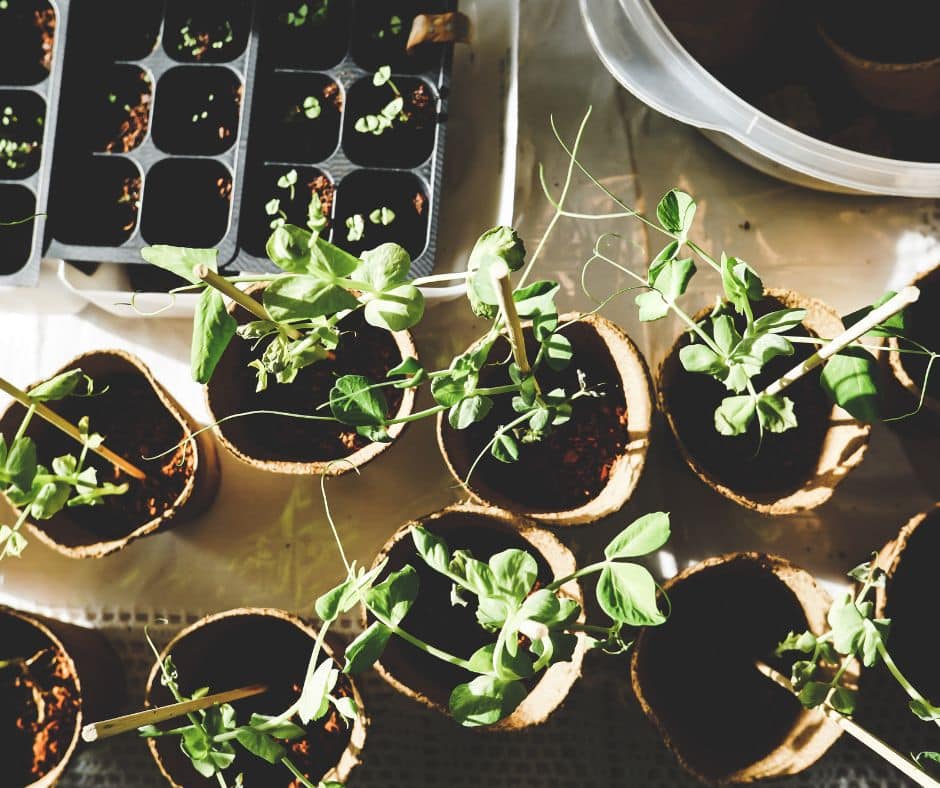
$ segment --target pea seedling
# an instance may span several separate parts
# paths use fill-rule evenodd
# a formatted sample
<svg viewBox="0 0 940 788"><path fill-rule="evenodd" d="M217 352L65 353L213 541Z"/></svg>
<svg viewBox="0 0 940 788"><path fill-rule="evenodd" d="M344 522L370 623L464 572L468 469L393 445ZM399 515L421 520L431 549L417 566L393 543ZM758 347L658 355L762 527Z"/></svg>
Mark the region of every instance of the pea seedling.
<svg viewBox="0 0 940 788"><path fill-rule="evenodd" d="M399 89L391 78L391 69L389 65L380 66L373 76L372 83L377 87L388 85L392 92L394 97L377 115L368 114L356 120L354 127L357 132L368 133L378 136L394 126L394 122L406 123L410 116L404 109L404 99Z"/></svg>
<svg viewBox="0 0 940 788"><path fill-rule="evenodd" d="M345 219L345 225L347 229L347 241L354 242L361 240L365 232L365 221L362 214L355 214Z"/></svg>
<svg viewBox="0 0 940 788"><path fill-rule="evenodd" d="M313 784L291 760L289 744L307 736L306 728L292 721L295 717L305 726L324 717L333 706L347 723L355 719L358 711L352 698L330 695L338 677L338 670L333 669L331 674L308 674L301 699L281 714L274 716L252 714L246 724L238 724L236 709L228 702L186 714L189 724L163 731L155 725L146 725L137 730L144 739L179 735L181 748L197 772L205 778L214 778L222 788L227 788L226 772L234 767L237 755L236 744L249 753L274 765L282 764L304 788L342 788L342 784L331 781ZM187 698L180 690L178 673L171 656L161 660L159 651L147 630L146 639L158 661L161 673L161 683L166 686L177 702L196 699L209 694L210 687L200 688ZM313 658L314 665L323 643L324 628L314 646ZM320 705L312 706L308 700L315 693L320 700ZM243 779L240 773L235 777L235 788L242 785ZM330 668L332 661L324 661L324 665Z"/></svg>
<svg viewBox="0 0 940 788"><path fill-rule="evenodd" d="M791 685L805 708L827 707L843 715L852 715L856 708L857 690L844 684L846 671L857 659L866 669L882 664L909 698L908 708L919 719L940 725L940 706L934 705L904 677L887 648L891 620L874 618L874 604L868 597L873 590L884 586L887 576L875 563L876 553L872 561L858 566L848 576L862 585L857 593L850 592L834 602L828 613L830 630L818 636L809 631L789 634L776 648L776 656L796 652L803 656L792 664ZM927 762L940 763L940 753L927 751L915 755L914 760L920 765ZM831 678L822 678L826 672L832 673Z"/></svg>
<svg viewBox="0 0 940 788"><path fill-rule="evenodd" d="M278 19L284 24L296 28L300 28L307 24L314 26L322 24L328 16L330 0L316 0L312 2L302 2L295 10L279 15Z"/></svg>
<svg viewBox="0 0 940 788"><path fill-rule="evenodd" d="M537 559L527 551L514 548L497 553L484 563L465 550L452 550L441 537L420 526L412 526L411 535L417 555L431 569L451 581L450 601L453 606L474 606L478 625L493 636L493 641L467 656L453 655L417 637L407 630L407 615L419 596L419 573L409 564L377 581L386 568L387 558L367 573L348 562L328 504L323 476L321 486L327 518L346 571L346 580L316 601L317 614L328 623L362 603L374 621L346 648L343 672L354 674L367 669L378 661L393 635L436 658L475 674L474 678L453 688L449 700L450 713L465 727L493 725L511 714L532 690L526 683L554 664L571 660L580 634L590 646L616 655L630 648L624 629L663 624L667 617L658 607L655 581L645 567L626 560L658 551L670 538L669 514L660 511L640 517L615 537L604 549L604 559L539 587ZM608 621L601 624L580 624L581 608L563 589L570 580L598 574L595 596Z"/></svg>
<svg viewBox="0 0 940 788"><path fill-rule="evenodd" d="M373 35L374 38L379 40L384 39L386 35L393 36L397 36L401 34L403 29L403 23L401 18L397 15L392 15L389 20L387 25L377 30Z"/></svg>
<svg viewBox="0 0 940 788"><path fill-rule="evenodd" d="M178 52L188 52L194 59L199 60L211 49L220 49L234 41L234 32L230 21L225 20L212 31L193 30L193 19L189 17L179 30L179 39L176 46Z"/></svg>
<svg viewBox="0 0 940 788"><path fill-rule="evenodd" d="M83 386L83 396L92 396L92 381L78 369L61 374L36 386L27 395L0 378L0 389L13 396L26 407L26 412L10 444L0 433L0 482L5 494L21 514L12 525L0 524L0 559L20 556L29 542L20 531L27 519L48 520L67 507L100 505L106 496L124 494L128 488L127 484L98 483L96 468L86 466L88 451L95 451L111 461L117 460L135 470L141 479L144 474L104 448L102 435L91 433L87 417L81 419L76 427L58 417L59 421L52 419L44 403L61 399L74 394ZM35 415L45 418L61 430L63 423L72 429L69 434L81 443L81 451L77 458L73 453L56 457L48 469L38 463L36 443L25 434Z"/></svg>

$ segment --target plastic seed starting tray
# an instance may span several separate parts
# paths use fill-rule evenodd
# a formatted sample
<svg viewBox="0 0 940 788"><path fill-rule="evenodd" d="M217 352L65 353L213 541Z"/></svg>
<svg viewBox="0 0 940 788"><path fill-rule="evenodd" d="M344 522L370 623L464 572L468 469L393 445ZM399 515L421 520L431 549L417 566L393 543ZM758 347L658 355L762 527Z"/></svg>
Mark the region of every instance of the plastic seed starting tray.
<svg viewBox="0 0 940 788"><path fill-rule="evenodd" d="M273 222L280 218L304 226L311 197L318 194L328 224L322 235L355 254L389 240L402 244L412 254L416 275L433 270L452 44L424 43L408 55L405 46L415 14L455 11L456 0L152 0L134 3L111 0L0 0L0 223L48 212L32 221L0 229L0 284L35 284L42 256L94 263L141 264L140 248L157 243L219 248L219 264L228 271L271 271L264 249ZM380 135L355 130L358 119L379 114L397 94L403 97L406 122L399 117ZM372 74L384 64L392 67L391 84L373 85ZM346 220L359 229L350 235Z"/></svg>

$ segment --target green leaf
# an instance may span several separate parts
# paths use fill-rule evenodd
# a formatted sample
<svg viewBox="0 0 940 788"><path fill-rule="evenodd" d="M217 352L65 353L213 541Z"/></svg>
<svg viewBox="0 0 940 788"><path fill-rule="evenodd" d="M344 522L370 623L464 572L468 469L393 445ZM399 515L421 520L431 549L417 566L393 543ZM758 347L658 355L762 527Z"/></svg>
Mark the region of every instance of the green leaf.
<svg viewBox="0 0 940 788"><path fill-rule="evenodd" d="M756 405L755 398L750 395L738 395L724 398L715 412L714 419L716 429L720 434L728 436L740 435L745 433L756 412Z"/></svg>
<svg viewBox="0 0 940 788"><path fill-rule="evenodd" d="M800 325L806 316L806 310L793 308L771 312L755 320L753 329L756 334L771 333L780 333L792 330Z"/></svg>
<svg viewBox="0 0 940 788"><path fill-rule="evenodd" d="M302 722L307 725L311 720L321 719L329 710L329 694L335 686L338 678L338 673L331 658L327 658L307 674L298 704L298 713Z"/></svg>
<svg viewBox="0 0 940 788"><path fill-rule="evenodd" d="M733 354L733 359L738 362L748 364L755 368L751 374L755 374L766 364L775 357L793 355L794 348L790 341L782 336L771 333L766 333L756 336L750 337L742 341Z"/></svg>
<svg viewBox="0 0 940 788"><path fill-rule="evenodd" d="M167 245L155 245L142 248L140 253L144 260L151 264L175 274L193 284L198 284L202 281L194 274L195 268L202 265L213 271L217 271L217 250L179 247Z"/></svg>
<svg viewBox="0 0 940 788"><path fill-rule="evenodd" d="M30 490L37 471L37 451L36 446L32 439L27 436L22 436L15 439L7 452L3 469L4 475L13 484L25 493Z"/></svg>
<svg viewBox="0 0 940 788"><path fill-rule="evenodd" d="M533 674L532 661L525 653L519 651L514 657L504 650L500 658L500 672L507 674L508 680L529 678ZM490 643L478 649L469 659L470 670L482 674L493 675L496 669L494 663L495 643Z"/></svg>
<svg viewBox="0 0 940 788"><path fill-rule="evenodd" d="M653 512L645 515L637 519L612 540L604 550L605 557L609 560L637 557L647 555L661 548L668 540L670 536L670 525L669 514L665 512Z"/></svg>
<svg viewBox="0 0 940 788"><path fill-rule="evenodd" d="M386 580L369 589L365 593L365 600L370 609L394 626L398 626L407 614L417 597L419 586L419 575L412 566L406 565L401 570L391 573Z"/></svg>
<svg viewBox="0 0 940 788"><path fill-rule="evenodd" d="M763 429L773 433L781 433L797 426L797 420L794 411L794 402L786 396L760 394L757 400L756 409L759 422Z"/></svg>
<svg viewBox="0 0 940 788"><path fill-rule="evenodd" d="M524 685L518 681L504 681L491 676L479 676L468 683L458 685L450 695L449 706L453 718L462 725L469 727L491 725L510 715L526 697L528 693Z"/></svg>
<svg viewBox="0 0 940 788"><path fill-rule="evenodd" d="M876 361L872 354L860 347L847 347L829 359L823 367L820 377L820 383L831 401L843 408L856 419L865 422L873 422L879 420L878 393L877 381L879 372Z"/></svg>
<svg viewBox="0 0 940 788"><path fill-rule="evenodd" d="M65 482L50 480L40 486L30 507L30 512L35 518L44 520L51 518L65 507L71 493L71 487Z"/></svg>
<svg viewBox="0 0 940 788"><path fill-rule="evenodd" d="M357 273L378 290L383 291L404 283L408 277L412 263L411 258L407 251L399 245L394 243L385 243L373 249L362 253L362 264Z"/></svg>
<svg viewBox="0 0 940 788"><path fill-rule="evenodd" d="M373 76L373 85L378 86L386 84L389 80L391 76L391 69L389 65L383 65L377 69Z"/></svg>
<svg viewBox="0 0 940 788"><path fill-rule="evenodd" d="M828 613L827 619L833 633L833 644L838 653L845 655L856 654L860 647L865 634L864 619L854 603L852 594L847 594L843 599L833 604Z"/></svg>
<svg viewBox="0 0 940 788"><path fill-rule="evenodd" d="M726 367L723 360L708 346L701 344L691 344L681 348L679 354L680 362L685 370L689 372L716 375L722 374Z"/></svg>
<svg viewBox="0 0 940 788"><path fill-rule="evenodd" d="M369 379L360 375L345 375L337 379L329 395L329 404L333 416L343 424L355 426L382 426L387 418L388 406L384 393Z"/></svg>
<svg viewBox="0 0 940 788"><path fill-rule="evenodd" d="M240 727L235 732L236 740L248 751L271 764L278 764L287 754L286 748L281 744L277 742L269 735L250 727Z"/></svg>
<svg viewBox="0 0 940 788"><path fill-rule="evenodd" d="M385 291L381 295L367 297L363 316L370 325L390 331L405 330L414 326L422 319L425 307L425 298L418 288L410 284L402 284Z"/></svg>
<svg viewBox="0 0 940 788"><path fill-rule="evenodd" d="M656 585L648 570L636 564L612 563L606 565L602 571L596 587L596 595L598 602L605 613L615 621L633 626L654 626L664 623L666 619L658 607L656 597Z"/></svg>
<svg viewBox="0 0 940 788"><path fill-rule="evenodd" d="M446 574L451 560L451 555L449 547L443 539L421 526L414 526L411 530L412 538L418 553L427 565L439 572Z"/></svg>
<svg viewBox="0 0 940 788"><path fill-rule="evenodd" d="M345 664L342 672L349 674L358 673L371 667L381 656L392 634L391 630L381 623L376 621L350 643L345 652Z"/></svg>
<svg viewBox="0 0 940 788"><path fill-rule="evenodd" d="M865 335L871 337L891 337L903 336L907 328L906 321L906 308L879 324ZM843 317L842 321L845 327L849 328L867 316L876 308L881 306L895 296L896 292L892 291L887 293L870 306L865 307Z"/></svg>
<svg viewBox="0 0 940 788"><path fill-rule="evenodd" d="M222 295L213 288L206 288L201 294L197 302L194 319L191 349L191 370L194 380L203 384L208 383L219 361L238 328L238 322L226 309Z"/></svg>
<svg viewBox="0 0 940 788"><path fill-rule="evenodd" d="M541 280L513 291L513 299L520 317L525 318L533 318L544 315L557 315L557 309L554 300L561 286L556 282L545 280Z"/></svg>
<svg viewBox="0 0 940 788"><path fill-rule="evenodd" d="M311 258L311 264L315 261L314 272L318 272L324 275L329 274L339 277L346 277L355 272L360 264L360 259L318 236L314 244L317 254Z"/></svg>
<svg viewBox="0 0 940 788"><path fill-rule="evenodd" d="M263 294L264 305L272 319L279 322L332 315L345 309L355 309L358 305L357 299L345 289L329 280L307 275L296 275L274 280L268 285Z"/></svg>
<svg viewBox="0 0 940 788"><path fill-rule="evenodd" d="M271 724L276 717L255 713L250 715L249 726L263 730L270 735L276 738L284 740L291 741L302 738L307 734L305 729L289 721L279 721L274 725Z"/></svg>
<svg viewBox="0 0 940 788"><path fill-rule="evenodd" d="M824 703L828 694L830 689L830 685L822 682L810 681L804 685L797 695L802 705L806 708L814 708Z"/></svg>
<svg viewBox="0 0 940 788"><path fill-rule="evenodd" d="M798 651L804 653L811 653L815 650L817 641L816 636L808 630L801 633L790 632L786 638L777 646L775 653L779 656L788 651Z"/></svg>
<svg viewBox="0 0 940 788"><path fill-rule="evenodd" d="M310 231L291 224L282 224L274 229L266 244L266 252L269 258L273 263L286 272L302 274L310 272L312 255L311 246L312 235Z"/></svg>
<svg viewBox="0 0 940 788"><path fill-rule="evenodd" d="M388 371L386 377L391 378L403 375L406 378L393 384L395 388L411 388L419 386L428 379L428 375L425 369L416 358L410 356L403 359L401 363Z"/></svg>
<svg viewBox="0 0 940 788"><path fill-rule="evenodd" d="M500 462L509 463L518 461L520 452L518 443L514 437L508 432L498 432L494 437L490 450L491 455Z"/></svg>
<svg viewBox="0 0 940 788"><path fill-rule="evenodd" d="M668 314L669 308L667 301L674 301L685 293L689 282L696 270L694 263L690 258L664 260L660 262L654 261L649 270L648 277L652 290L640 294L634 299L639 309L639 320L646 322L657 320Z"/></svg>
<svg viewBox="0 0 940 788"><path fill-rule="evenodd" d="M849 689L842 687L837 687L829 698L827 703L835 710L844 715L852 715L855 709L857 697L855 692Z"/></svg>
<svg viewBox="0 0 940 788"><path fill-rule="evenodd" d="M922 751L913 755L914 760L923 768L921 761L929 761L935 763L940 764L940 752L930 751Z"/></svg>
<svg viewBox="0 0 940 788"><path fill-rule="evenodd" d="M484 420L493 407L493 401L490 397L473 396L462 399L451 407L448 416L448 420L452 428L460 430L465 429L473 424Z"/></svg>
<svg viewBox="0 0 940 788"><path fill-rule="evenodd" d="M545 351L545 361L552 370L557 371L563 371L569 364L573 356L573 349L571 343L566 337L559 333L553 333L542 345Z"/></svg>
<svg viewBox="0 0 940 788"><path fill-rule="evenodd" d="M78 385L86 377L81 369L72 369L35 386L29 390L29 396L33 401L41 402L60 400L72 394Z"/></svg>
<svg viewBox="0 0 940 788"><path fill-rule="evenodd" d="M742 260L722 254L721 263L721 270L722 282L726 297L739 313L743 313L746 303L759 301L763 294L763 284L755 270Z"/></svg>
<svg viewBox="0 0 940 788"><path fill-rule="evenodd" d="M507 226L498 226L485 231L476 242L468 260L467 294L474 314L489 319L496 317L498 300L492 280L492 265L500 261L504 262L511 272L519 270L525 262L525 247L515 230Z"/></svg>
<svg viewBox="0 0 940 788"><path fill-rule="evenodd" d="M711 318L712 332L715 342L724 355L729 355L734 348L741 342L741 336L735 327L734 322L730 315L720 314Z"/></svg>
<svg viewBox="0 0 940 788"><path fill-rule="evenodd" d="M924 721L940 721L940 708L933 706L929 703L914 699L909 702L909 708L914 715Z"/></svg>
<svg viewBox="0 0 940 788"><path fill-rule="evenodd" d="M465 369L455 368L453 362L451 368L447 373L433 378L431 384L431 393L437 404L447 407L451 407L455 405L468 394L475 390L478 379L476 373L472 374ZM459 358L454 361L459 362Z"/></svg>
<svg viewBox="0 0 940 788"><path fill-rule="evenodd" d="M479 596L487 597L492 596L497 592L498 586L496 579L489 565L474 558L466 550L455 550L452 556L449 568L451 573L463 578L468 586Z"/></svg>
<svg viewBox="0 0 940 788"><path fill-rule="evenodd" d="M684 237L688 232L692 225L696 209L695 201L689 194L676 189L672 189L664 195L657 207L657 217L662 227L669 232L679 234Z"/></svg>
<svg viewBox="0 0 940 788"><path fill-rule="evenodd" d="M523 599L531 590L538 576L538 567L535 559L528 553L520 549L511 548L500 552L492 556L488 561L488 565L499 588L518 600Z"/></svg>

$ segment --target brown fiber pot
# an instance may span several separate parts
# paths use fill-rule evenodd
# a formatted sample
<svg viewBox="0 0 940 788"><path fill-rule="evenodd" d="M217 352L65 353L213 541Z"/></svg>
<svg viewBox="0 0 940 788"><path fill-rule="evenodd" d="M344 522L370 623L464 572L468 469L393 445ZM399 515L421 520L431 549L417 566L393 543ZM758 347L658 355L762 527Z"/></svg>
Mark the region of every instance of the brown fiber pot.
<svg viewBox="0 0 940 788"><path fill-rule="evenodd" d="M793 696L758 672L753 662L763 658L788 675L788 668L772 658L775 646L791 631L810 629L819 635L827 629L826 615L832 600L810 575L781 558L752 552L713 557L681 572L662 587L671 601L671 617L666 626L641 630L631 658L631 682L640 705L682 766L702 781L715 784L742 783L799 773L817 761L839 737L841 730L817 711L804 710Z"/></svg>
<svg viewBox="0 0 940 788"><path fill-rule="evenodd" d="M205 431L195 436L190 443L189 461L193 471L172 506L160 515L141 523L125 536L117 539L104 540L75 521L67 508L50 519L27 523L30 532L49 547L71 558L98 558L123 549L134 540L171 525L175 519L189 519L205 511L213 501L218 490L221 474L216 448L211 436ZM109 375L130 373L144 379L170 417L180 425L183 437L192 437L198 429L198 425L165 388L156 380L147 366L136 356L121 350L99 350L81 354L48 377L79 367L100 385L106 382ZM0 416L0 432L8 434L18 426L23 410L21 405L13 401ZM129 456L128 459L145 472L154 465ZM107 446L107 424L91 424L92 430L102 432ZM33 434L40 420L35 417L27 434ZM81 449L76 441L76 452ZM134 403L127 403L129 409Z"/></svg>
<svg viewBox="0 0 940 788"><path fill-rule="evenodd" d="M327 460L306 461L260 458L252 455L239 446L237 437L231 434L231 428L228 423L214 424L219 419L214 410L226 410L219 406L233 395L227 388L227 382L232 376L233 367L239 360L234 343L242 340L235 339L224 353L212 378L205 388L206 401L215 434L220 443L239 460L258 469L282 474L303 475L323 475L338 476L365 465L391 446L408 425L404 423L393 425L387 430L392 442L372 442L348 455ZM389 332L403 359L409 357L417 358L417 351L411 334L407 331ZM398 418L412 414L416 393L412 388L403 390L402 403L393 417ZM254 318L245 310L233 302L228 304L228 311L242 324ZM256 296L264 291L265 283L257 283L246 288L245 293ZM328 392L324 392L323 400L326 401ZM320 404L312 403L311 408Z"/></svg>
<svg viewBox="0 0 940 788"><path fill-rule="evenodd" d="M409 563L421 573L426 566L415 550L410 534L412 526L420 525L443 537L452 550L470 548L475 558L486 561L494 553L513 547L528 550L539 563L539 579L543 583L574 573L576 567L573 555L552 533L492 507L462 504L451 506L399 528L376 557L373 567L388 557L387 571L394 571ZM471 674L446 664L393 636L376 666L378 673L395 689L423 705L449 716L448 699L454 686L472 678ZM403 629L433 645L447 649L439 638L439 625L444 621L465 634L467 654L457 653L464 658L493 638L480 628L471 609L450 606L449 581L428 568L422 575L417 600L401 625ZM548 668L523 702L504 720L482 729L489 731L508 731L519 730L543 723L562 704L581 673L581 666L586 649L584 639L580 637L571 661L557 663ZM574 579L562 586L563 593L583 606L582 591ZM425 632L426 622L417 623L414 613L430 614L436 625ZM362 609L363 623L367 622L366 610Z"/></svg>
<svg viewBox="0 0 940 788"><path fill-rule="evenodd" d="M209 686L211 691L218 692L256 683L265 683L274 691L274 680L289 681L297 688L295 694L281 706L268 693L234 702L238 723L243 724L253 712L274 715L285 710L303 684L317 631L296 616L273 608L240 608L207 616L184 629L171 640L161 652L161 661L171 654L178 672L181 690L185 695L202 686ZM369 719L356 686L347 676L349 691L359 710L358 718L349 729L348 742L322 776L312 775L314 780L345 782L361 760ZM163 776L176 788L204 782L181 751L177 737L148 738L148 746ZM269 764L238 747L237 759L231 768L233 774L248 768L262 769L265 773L253 783L270 788L292 785L292 774L283 766ZM145 699L147 705L163 705L174 701L161 682L160 663L154 663L147 681ZM332 650L324 643L323 654L335 660ZM253 782L246 773L246 785Z"/></svg>
<svg viewBox="0 0 940 788"><path fill-rule="evenodd" d="M940 503L934 507L911 518L902 528L896 537L884 546L878 555L878 564L887 574L885 587L876 589L876 616L891 618L891 629L887 644L890 653L901 671L915 687L935 703L940 695L940 681L936 669L936 649L926 647L923 623L934 619L939 600L935 582L935 561L940 549Z"/></svg>
<svg viewBox="0 0 940 788"><path fill-rule="evenodd" d="M41 778L28 785L27 788L48 788L58 782L80 744L80 731L84 724L113 716L124 703L126 691L123 668L117 656L103 635L96 631L57 620L0 606L0 649L6 651L8 647L16 650L25 643L25 650L38 650L48 645L54 647L64 658L65 664L78 689L80 704L69 744L58 764ZM10 653L1 655L8 658L14 654Z"/></svg>
<svg viewBox="0 0 940 788"><path fill-rule="evenodd" d="M936 324L936 309L940 299L940 265L918 276L912 284L920 289L921 293L919 300L908 308L907 312L916 322L919 316L924 323ZM923 372L919 373L911 369L910 364L911 357L898 353L899 341L892 337L887 340L888 348L893 351L888 354L888 361L892 375L905 390L911 394L910 408L915 408L923 393ZM936 417L940 417L940 400L928 393L924 398L923 407ZM940 374L940 363L935 362L931 372L931 377ZM929 347L931 351L940 352L940 347Z"/></svg>
<svg viewBox="0 0 940 788"><path fill-rule="evenodd" d="M683 333L659 368L657 380L658 402L686 462L699 478L718 493L746 508L772 515L783 515L813 509L828 500L844 477L862 461L867 448L870 426L855 420L840 407L833 405L818 457L806 479L797 489L742 492L724 484L709 473L687 447L678 428L677 421L669 406L666 391L684 376L695 374L683 370L677 356L687 337ZM842 323L837 313L823 302L785 290L767 289L764 296L778 301L785 308L802 308L808 311L802 326L818 337L831 338L842 332ZM693 318L697 323L711 312L710 308L697 313ZM715 430L715 442L726 439ZM801 417L797 402L797 418Z"/></svg>
<svg viewBox="0 0 940 788"><path fill-rule="evenodd" d="M464 488L474 501L483 505L495 507L554 526L566 526L592 523L621 509L633 493L644 469L649 443L653 405L651 380L645 360L633 341L614 323L598 315L585 315L577 322L591 331L590 338L597 346L591 351L617 378L622 387L625 401L626 423L619 427L625 445L610 466L607 478L599 492L581 505L564 509L552 509L523 505L484 481L478 467ZM470 446L464 431L453 429L447 421L447 415L444 411L438 417L437 427L438 445L449 470L457 482L463 482L476 456L476 451ZM571 363L572 368L578 368L578 343L574 342L574 357ZM561 323L573 320L578 316L572 313L560 316ZM481 463L500 463L485 455ZM526 334L530 336L529 324L525 324ZM598 380L589 380L589 384L597 384ZM546 486L551 484L551 479L545 479ZM525 464L521 460L514 465Z"/></svg>

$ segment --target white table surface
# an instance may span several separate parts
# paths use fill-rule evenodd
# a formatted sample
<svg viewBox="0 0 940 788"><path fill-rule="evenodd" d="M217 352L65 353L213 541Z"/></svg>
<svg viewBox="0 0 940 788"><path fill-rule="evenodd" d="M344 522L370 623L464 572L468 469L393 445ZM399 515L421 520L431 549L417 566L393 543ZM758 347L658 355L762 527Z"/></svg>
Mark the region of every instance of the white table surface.
<svg viewBox="0 0 940 788"><path fill-rule="evenodd" d="M696 196L699 208L694 239L706 248L744 257L761 272L767 285L790 287L826 300L842 312L860 306L940 260L934 201L828 195L787 185L748 169L718 150L693 130L654 114L621 90L594 57L571 0L523 0L516 226L533 249L550 210L540 193L535 163L544 161L551 183L563 175L564 153L552 140L548 119L552 112L569 138L589 102L595 109L584 143L584 160L606 185L648 212L666 189L677 185ZM33 541L21 559L0 563L0 599L33 607L213 611L240 605L271 605L310 613L313 597L340 579L339 564L323 518L318 479L298 479L252 471L223 453L223 482L217 504L198 520L136 542L123 552L100 560L70 560ZM781 553L833 583L892 535L908 517L932 503L895 434L880 425L873 430L869 454L825 506L805 514L770 519L743 510L709 490L680 462L668 432L658 423L644 478L633 500L618 514L599 524L562 531L582 561L590 559L615 531L645 510L671 509L675 536L657 568L664 576L695 560L729 550L760 549ZM84 349L118 347L137 353L199 421L207 418L201 388L190 380L188 370L189 322L182 320L121 320L89 306L78 314L56 315L4 311L0 316L0 371L19 385L36 380ZM361 478L351 475L329 482L332 507L350 555L366 563L401 523L452 502L456 494L436 448L432 422L410 426L396 446L364 469ZM590 304L578 291L578 273L599 232L620 232L620 259L639 270L654 251L637 222L576 223L565 219L559 225L537 273L563 282L562 308L584 308ZM468 344L480 329L462 300L432 308L415 334L423 362L436 365ZM680 329L671 321L639 326L629 296L605 311L636 339L653 367ZM453 184L473 160L472 133L461 146L458 129L486 106L454 105L445 184ZM440 233L470 239L485 228L466 228L462 208L489 197L485 188L448 190ZM594 186L576 177L571 206L581 210L611 210ZM687 299L690 310L711 301L717 282L702 272ZM20 306L39 303L53 295L43 288L23 291ZM616 287L621 279L596 269L595 287Z"/></svg>

